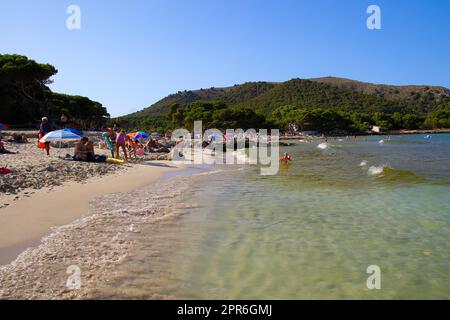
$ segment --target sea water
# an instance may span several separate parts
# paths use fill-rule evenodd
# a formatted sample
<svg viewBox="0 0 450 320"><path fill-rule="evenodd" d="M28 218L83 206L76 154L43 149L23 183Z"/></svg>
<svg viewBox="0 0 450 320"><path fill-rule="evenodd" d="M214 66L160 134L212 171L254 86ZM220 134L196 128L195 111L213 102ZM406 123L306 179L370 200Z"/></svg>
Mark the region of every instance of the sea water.
<svg viewBox="0 0 450 320"><path fill-rule="evenodd" d="M281 149L293 155L292 164L281 167L278 176L261 176L259 168L250 166L228 169L208 176L192 186L184 200L190 203L170 218L158 223L140 227L135 247L123 264L119 265L112 280L93 293L93 297L124 298L248 299L411 299L450 298L450 135L409 136L343 138L328 140L324 149L322 141L303 143ZM381 272L381 288L370 290L367 286L367 267L377 265Z"/></svg>

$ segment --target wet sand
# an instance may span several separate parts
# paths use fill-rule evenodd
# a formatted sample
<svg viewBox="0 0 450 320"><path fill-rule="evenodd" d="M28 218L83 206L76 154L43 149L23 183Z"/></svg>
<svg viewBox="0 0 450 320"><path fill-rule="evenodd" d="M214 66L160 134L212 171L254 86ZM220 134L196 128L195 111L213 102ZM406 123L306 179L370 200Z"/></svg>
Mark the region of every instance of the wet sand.
<svg viewBox="0 0 450 320"><path fill-rule="evenodd" d="M156 181L166 172L180 170L181 166L176 166L170 162L159 162L157 163L136 164L112 175L90 178L82 183L71 181L50 190L46 188L37 191L26 198L14 202L6 208L0 209L0 266L9 263L28 247L38 245L42 237L50 233L53 228L67 224L89 213L90 203L96 198L102 195L120 192L129 192Z"/></svg>
<svg viewBox="0 0 450 320"><path fill-rule="evenodd" d="M82 217L68 224L51 228L51 233L44 237L39 245L25 250L11 263L0 267L0 299L94 299L96 288L109 282L115 273L115 268L123 262L139 240L135 237L148 224L156 225L175 215L177 211L188 206L188 191L193 189L196 183L192 176L184 174L181 168L168 167L163 164L153 164L151 168L145 167L138 168L135 173L126 175L128 180L137 180L151 169L154 174L151 180L140 180L145 185L136 188L138 181L133 182L133 186L129 185L130 191L125 193L123 186L118 193L108 193L98 196L90 203L89 214L85 215L80 211ZM78 268L80 288L74 289L69 287L68 282L71 278L71 268Z"/></svg>

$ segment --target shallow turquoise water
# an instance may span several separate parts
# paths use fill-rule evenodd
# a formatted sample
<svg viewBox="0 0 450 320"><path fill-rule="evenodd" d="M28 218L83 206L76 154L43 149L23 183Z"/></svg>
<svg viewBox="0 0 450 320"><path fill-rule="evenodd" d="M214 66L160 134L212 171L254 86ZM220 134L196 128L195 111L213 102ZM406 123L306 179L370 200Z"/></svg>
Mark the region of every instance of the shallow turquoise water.
<svg viewBox="0 0 450 320"><path fill-rule="evenodd" d="M238 299L394 299L450 298L450 135L434 135L430 138L415 134L411 136L375 137L354 139L330 140L325 151L316 147L320 142L306 143L298 142L296 146L284 148L295 157L291 166L281 168L277 176L261 176L257 167L248 167L243 170L231 170L210 176L199 185L193 185L189 199L193 206L179 211L177 216L157 225L146 226L140 236L139 246L119 269L117 278L108 286L99 290L98 296L137 298ZM369 265L378 265L381 270L381 290L369 290L366 286L367 275L366 270ZM363 160L368 163L364 166L360 165Z"/></svg>

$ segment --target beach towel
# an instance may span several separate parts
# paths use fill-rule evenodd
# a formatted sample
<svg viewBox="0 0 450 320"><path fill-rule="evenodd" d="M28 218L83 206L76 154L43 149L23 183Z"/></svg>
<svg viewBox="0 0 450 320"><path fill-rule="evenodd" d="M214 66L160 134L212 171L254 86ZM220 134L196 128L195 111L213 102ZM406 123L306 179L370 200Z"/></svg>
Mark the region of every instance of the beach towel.
<svg viewBox="0 0 450 320"><path fill-rule="evenodd" d="M11 173L11 170L7 168L1 167L0 170L0 174L7 174Z"/></svg>
<svg viewBox="0 0 450 320"><path fill-rule="evenodd" d="M107 163L112 164L122 164L126 162L123 160L112 158L107 158L106 161Z"/></svg>

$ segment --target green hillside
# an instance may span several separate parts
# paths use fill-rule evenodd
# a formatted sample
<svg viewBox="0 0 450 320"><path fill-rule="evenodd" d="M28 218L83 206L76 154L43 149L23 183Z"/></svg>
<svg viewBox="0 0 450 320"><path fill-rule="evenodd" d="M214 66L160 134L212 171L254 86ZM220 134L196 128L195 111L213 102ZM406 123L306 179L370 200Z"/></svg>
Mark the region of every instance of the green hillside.
<svg viewBox="0 0 450 320"><path fill-rule="evenodd" d="M447 99L447 103L450 95L450 91L448 88L436 86L414 85L399 86L380 84L375 84L362 82L349 79L332 77L325 77L323 78L319 78L311 79L309 80L339 87L363 92L369 94L373 94L381 98L385 98L391 100L403 99L412 102L419 102L425 104L437 99L438 101Z"/></svg>
<svg viewBox="0 0 450 320"><path fill-rule="evenodd" d="M238 112L249 110L259 117L265 117L272 125L284 127L277 117L281 117L279 109L286 106L296 110L317 110L328 111L332 113L345 113L347 117L358 118L364 118L363 125L359 123L354 125L356 131L361 131L375 123L390 128L417 128L425 125L430 126L431 120L425 123L426 118L433 115L439 110L450 110L450 90L443 87L417 86L395 86L371 84L347 79L330 77L314 79L293 79L282 83L260 82L252 82L225 88L214 88L180 92L171 95L141 111L117 119L127 127L140 127L165 129L179 125L190 126L185 120L196 118L205 120L210 119L210 124L220 125L220 119L224 119L224 112L233 119L237 116ZM297 123L296 117L291 114L287 120ZM441 123L439 127L446 126L446 120ZM332 130L330 123L328 130ZM231 123L237 123L234 119Z"/></svg>

